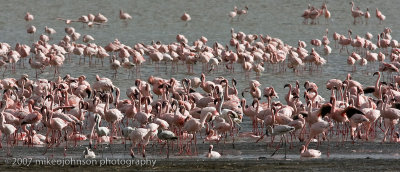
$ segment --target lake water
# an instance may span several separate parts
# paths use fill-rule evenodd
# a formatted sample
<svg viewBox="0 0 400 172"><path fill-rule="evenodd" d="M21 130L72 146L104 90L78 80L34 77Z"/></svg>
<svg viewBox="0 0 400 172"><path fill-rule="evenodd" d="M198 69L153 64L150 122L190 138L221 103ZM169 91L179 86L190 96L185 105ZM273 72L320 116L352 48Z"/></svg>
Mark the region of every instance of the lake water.
<svg viewBox="0 0 400 172"><path fill-rule="evenodd" d="M325 32L325 28L329 28L329 37L333 51L331 55L322 57L329 59L322 71L311 74L306 72L297 75L290 70L277 73L267 69L260 77L261 87L274 86L280 97L280 101L284 101L283 97L286 92L283 87L287 83L294 84L297 79L302 84L307 80L317 83L320 89L319 93L326 98L331 93L325 89L325 84L329 79L336 78L343 80L351 69L347 64L348 53L339 53L339 49L335 49L332 35L334 31L347 36L347 30L352 29L353 36L357 35L364 36L367 31L375 35L372 42L376 42L376 35L382 32L385 27L390 27L393 31L392 36L395 40L399 35L398 30L400 26L396 16L399 5L393 0L374 0L356 1L355 4L363 10L370 8L371 18L368 25L362 24L353 25L353 21L350 10L351 6L347 0L328 1L327 4L332 16L328 26L323 18L319 19L321 24L315 25L308 25L302 24L303 20L300 16L307 7L308 3L320 7L324 1L286 0L252 0L244 1L222 0L199 1L179 0L165 0L161 1L151 0L143 1L121 0L116 1L100 0L72 0L66 1L56 0L52 1L44 0L16 0L2 3L0 7L0 41L9 43L13 48L16 43L32 44L31 35L26 34L26 28L30 25L36 26L37 30L34 40L37 40L40 34L44 33L44 26L53 27L57 32L49 43L56 43L65 36L64 28L68 26L74 26L77 32L83 35L87 34L92 35L95 39L94 43L105 46L110 42L117 38L124 44L131 46L140 42L148 44L153 40L165 43L174 42L177 34L184 34L191 43L202 36L207 37L210 45L216 41L224 45L229 43L230 35L230 29L234 28L236 32L241 31L247 33L268 35L279 38L289 45L297 46L297 40L304 40L307 44L306 50L311 50L310 39L321 39ZM73 62L65 61L61 71L62 77L69 73L73 76L86 75L90 82L94 81L96 73L103 77L113 77L107 59L104 67L98 66L78 65L78 56L72 56ZM185 77L201 76L201 63L196 64L194 75L186 75L186 68L182 65L179 73L172 73L162 65L159 73L154 73L154 65L147 63L143 66L141 78L146 79L151 75L159 76L167 79L174 77L179 80ZM62 21L55 19L59 17L77 20L81 15L96 14L100 12L109 19L106 26L88 28L80 23L74 23L67 25ZM234 74L223 71L214 72L206 77L210 80L217 76L223 76L229 79L234 78L238 80L239 91L249 85L238 65ZM121 69L118 73L118 78L113 79L114 85L119 86L122 92L134 84L135 76L127 80L127 72ZM354 79L367 86L374 84L376 78L371 75L372 70L367 74L358 68L357 72L351 74ZM227 14L236 6L241 10L246 4L249 8L248 14L232 21ZM29 68L18 68L16 73L6 72L6 77L18 77L24 73L28 73L34 79L34 71ZM119 20L118 15L121 8L132 15L133 19L127 24ZM374 14L377 6L387 18L381 26ZM187 25L179 19L185 10L191 15L192 19ZM47 68L40 78L53 79L53 69ZM23 19L26 11L33 13L35 19L28 23ZM245 131L250 131L252 127L247 117L243 126ZM251 72L251 79L255 79L255 73ZM322 54L322 47L318 51Z"/></svg>

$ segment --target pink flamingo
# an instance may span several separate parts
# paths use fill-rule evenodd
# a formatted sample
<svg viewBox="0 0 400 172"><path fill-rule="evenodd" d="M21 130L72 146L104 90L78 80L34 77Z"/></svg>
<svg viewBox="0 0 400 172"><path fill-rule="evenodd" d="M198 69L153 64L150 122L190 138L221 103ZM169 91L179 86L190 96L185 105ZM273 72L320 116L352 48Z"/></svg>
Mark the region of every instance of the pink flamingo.
<svg viewBox="0 0 400 172"><path fill-rule="evenodd" d="M364 15L366 23L367 25L368 23L368 21L370 17L369 8L367 8L365 14Z"/></svg>
<svg viewBox="0 0 400 172"><path fill-rule="evenodd" d="M312 139L320 134L324 134L323 135L325 139L325 133L329 128L333 127L333 124L324 120L320 119L319 118L318 122L312 124L310 128L310 131L309 138L305 146L307 148Z"/></svg>
<svg viewBox="0 0 400 172"><path fill-rule="evenodd" d="M64 129L65 133L65 137L67 138L67 132L65 129L68 125L68 123L62 119L60 118L53 118L53 111L51 107L49 111L47 111L47 115L45 115L44 122L48 129L48 130L46 134L46 142L48 142L48 137L49 131L52 131L52 135L53 145L56 141L55 134L55 131L58 131L60 136L61 136L61 133ZM43 154L46 154L48 148L49 148L48 146ZM68 145L66 142L66 144L65 151ZM64 155L65 157L65 153L64 151ZM45 109L46 111L46 108Z"/></svg>
<svg viewBox="0 0 400 172"><path fill-rule="evenodd" d="M148 128L136 128L131 132L130 136L129 136L132 142L132 145L130 149L130 153L132 158L135 158L133 149L136 144L140 144L142 148L142 154L144 158L146 157L145 152L145 148L148 143L149 143L150 137L152 133Z"/></svg>
<svg viewBox="0 0 400 172"><path fill-rule="evenodd" d="M243 15L247 14L248 8L247 4L244 8L245 9L239 10L237 11L238 17L238 21L240 17L242 15Z"/></svg>
<svg viewBox="0 0 400 172"><path fill-rule="evenodd" d="M45 32L50 35L52 35L56 33L55 29L47 27L46 25L45 27Z"/></svg>
<svg viewBox="0 0 400 172"><path fill-rule="evenodd" d="M329 19L331 18L331 14L329 10L328 10L326 6L324 6L324 16L326 20L326 23L329 24Z"/></svg>
<svg viewBox="0 0 400 172"><path fill-rule="evenodd" d="M382 14L380 10L379 11L377 7L376 10L376 17L380 20L380 24L382 24L382 20L383 22L386 18L386 16Z"/></svg>
<svg viewBox="0 0 400 172"><path fill-rule="evenodd" d="M352 18L353 16L354 20L353 24L356 24L356 18L359 17L363 16L365 14L360 10L358 9L354 10L354 2L350 2L351 6Z"/></svg>
<svg viewBox="0 0 400 172"><path fill-rule="evenodd" d="M97 14L99 15L96 15L93 21L95 22L102 23L106 23L108 20L105 16L100 13Z"/></svg>
<svg viewBox="0 0 400 172"><path fill-rule="evenodd" d="M208 113L202 116L201 117L200 119L192 118L188 118L183 127L183 131L187 131L188 133L192 133L194 137L192 140L194 139L195 145L195 154L197 154L197 141L196 134L198 131L199 133L201 129L204 128L204 124L206 120L209 116L212 116L212 114L213 113L209 112Z"/></svg>
<svg viewBox="0 0 400 172"><path fill-rule="evenodd" d="M229 12L229 18L230 16L232 22L233 19L234 18L237 16L237 12L238 10L236 6L234 7L234 11Z"/></svg>
<svg viewBox="0 0 400 172"><path fill-rule="evenodd" d="M213 151L213 145L210 145L209 147L209 151L206 155L207 158L216 159L220 158L221 157L220 153L219 153L215 151Z"/></svg>
<svg viewBox="0 0 400 172"><path fill-rule="evenodd" d="M13 125L9 124L5 124L5 117L2 112L1 114L0 112L0 131L4 133L7 139L6 143L7 143L8 148L7 152L7 156L11 156L10 146L11 146L10 136L15 133L16 129ZM15 137L14 139L16 139Z"/></svg>
<svg viewBox="0 0 400 172"><path fill-rule="evenodd" d="M28 12L26 12L26 14L24 18L27 22L34 20L34 16Z"/></svg>
<svg viewBox="0 0 400 172"><path fill-rule="evenodd" d="M191 18L191 17L188 13L184 12L184 13L180 18L181 20L186 22L185 26L187 26L189 20L190 22Z"/></svg>
<svg viewBox="0 0 400 172"><path fill-rule="evenodd" d="M337 46L337 42L340 38L340 34L339 34L335 32L334 31L333 38L335 42L335 49Z"/></svg>
<svg viewBox="0 0 400 172"><path fill-rule="evenodd" d="M120 121L121 121L124 116L119 110L114 108L115 109L109 109L109 94L107 94L105 95L106 101L104 108L104 116L106 121L110 124L111 124L111 130L112 128L110 139L110 143L112 143L113 135L113 134L116 130L115 125L116 124Z"/></svg>
<svg viewBox="0 0 400 172"><path fill-rule="evenodd" d="M26 133L29 133L30 137L29 137L31 145L32 143L32 138L33 134L32 132L35 124L41 121L42 119L42 114L37 111L34 111L33 108L34 101L32 100L29 102L28 103L29 113L25 118L20 121ZM27 128L25 128L27 124L31 124L30 131L30 132L25 129Z"/></svg>
<svg viewBox="0 0 400 172"><path fill-rule="evenodd" d="M348 32L348 38L347 38L343 35L340 36L339 40L339 44L342 45L341 50L340 48L340 53L344 48L345 46L348 54L349 53L348 50L347 46L351 44L352 40L351 36L352 32L350 29Z"/></svg>
<svg viewBox="0 0 400 172"><path fill-rule="evenodd" d="M308 4L308 9L304 11L301 17L303 17L304 18L303 23L304 24L308 24L308 18L310 18L311 6L312 5Z"/></svg>
<svg viewBox="0 0 400 172"><path fill-rule="evenodd" d="M125 12L124 13L122 9L120 9L119 17L120 19L125 21L128 20L132 19L132 16Z"/></svg>
<svg viewBox="0 0 400 172"><path fill-rule="evenodd" d="M317 158L321 156L321 152L319 150L311 149L307 149L303 144L302 146L300 155L301 157L312 158Z"/></svg>

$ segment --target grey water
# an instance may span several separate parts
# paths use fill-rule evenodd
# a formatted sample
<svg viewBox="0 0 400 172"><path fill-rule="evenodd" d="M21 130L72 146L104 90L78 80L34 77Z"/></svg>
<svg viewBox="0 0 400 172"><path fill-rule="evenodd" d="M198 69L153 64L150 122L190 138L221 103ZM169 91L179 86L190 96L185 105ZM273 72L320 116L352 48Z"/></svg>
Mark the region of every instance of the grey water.
<svg viewBox="0 0 400 172"><path fill-rule="evenodd" d="M326 25L325 20L322 16L317 25L310 25L302 24L303 18L300 17L309 4L320 7L324 1L320 0L313 1L305 0L250 0L246 1L232 0L200 0L196 1L182 0L165 0L161 1L153 0L140 1L134 0L119 0L115 1L101 0L71 0L67 1L59 0L50 1L46 0L15 0L4 2L0 6L0 42L5 42L14 47L17 42L29 45L33 43L32 36L26 33L27 26L34 25L37 29L33 40L38 40L40 34L44 33L44 26L53 27L58 32L52 36L51 44L55 44L65 36L64 28L70 26L74 27L78 33L92 35L95 39L93 43L104 46L117 38L121 43L131 46L137 43L149 44L153 40L166 44L176 41L176 34L184 34L190 43L203 36L207 37L210 46L216 41L224 45L229 43L230 35L230 29L234 28L236 32L242 31L247 34L261 34L279 38L291 46L297 46L297 41L302 40L307 43L306 50L311 50L310 39L322 39L326 29L329 29L329 38L333 52L328 56L324 56L322 47L316 48L322 57L328 60L321 72L310 73L306 71L297 75L289 69L285 72L276 72L267 67L267 68L258 79L262 87L273 86L278 93L280 101L284 102L283 98L286 91L283 87L286 83L294 84L297 79L301 84L308 80L316 83L320 87L319 94L326 98L331 93L324 88L327 80L334 78L344 80L351 69L346 62L348 56L346 52L339 53L339 49L335 48L332 36L334 32L347 35L347 30L352 29L353 37L357 35L364 36L367 31L375 35L372 42L376 43L376 35L382 32L385 27L390 27L393 31L392 35L393 39L397 39L399 35L398 30L400 26L397 14L399 6L395 0L376 0L354 1L363 11L370 8L371 18L368 24L361 24L353 25L353 19L350 12L351 7L348 0L326 1L332 17ZM85 74L90 82L94 81L96 73L102 77L112 78L112 72L107 59L104 67L98 66L78 65L79 57L71 55L73 62L65 61L61 71L61 77L70 74L75 77ZM156 73L147 56L147 61L143 67L140 78L146 80L151 75L158 76L168 79L172 77L180 80L186 77L201 76L201 64L195 65L195 74L187 75L185 65L180 65L179 72L175 73L170 72L170 66L161 65L160 72ZM98 26L88 27L80 23L72 23L68 25L56 18L61 18L77 20L81 15L102 13L109 20L105 26ZM235 73L229 73L224 70L214 71L206 76L209 81L218 76L223 76L229 79L234 78L238 81L239 92L249 85L238 64ZM366 86L373 85L376 78L372 77L373 70L362 67L357 64L357 72L351 73L353 78ZM139 77L134 74L129 80L126 72L121 68L118 72L118 77L113 79L114 85L118 86L122 92L134 84L134 80ZM5 77L17 77L25 73L34 80L34 72L25 59L25 69L17 65L17 72L6 71ZM228 15L235 5L241 10L246 4L249 9L247 15L238 17L231 21ZM120 21L118 16L120 8L132 15L133 19L127 22ZM47 67L44 73L40 74L38 78L54 79L53 75L54 69ZM375 8L379 8L386 15L386 19L381 25L375 15ZM181 21L180 17L184 11L188 12L193 19L187 23ZM25 11L33 14L35 19L29 23L24 20ZM250 120L245 118L243 131L251 131ZM251 72L251 79L256 79L255 73ZM220 65L219 69L224 69L224 65ZM82 39L77 42L82 44ZM350 53L353 48L349 47ZM250 98L248 94L244 97Z"/></svg>

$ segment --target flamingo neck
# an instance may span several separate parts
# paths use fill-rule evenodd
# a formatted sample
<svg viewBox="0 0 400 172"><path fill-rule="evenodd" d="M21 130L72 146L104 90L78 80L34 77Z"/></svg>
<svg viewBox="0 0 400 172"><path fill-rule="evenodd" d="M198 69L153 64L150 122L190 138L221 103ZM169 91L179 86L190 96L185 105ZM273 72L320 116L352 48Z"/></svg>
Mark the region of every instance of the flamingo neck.
<svg viewBox="0 0 400 172"><path fill-rule="evenodd" d="M220 99L220 103L219 101L217 110L219 114L221 114L223 102L224 102L224 96L221 96Z"/></svg>
<svg viewBox="0 0 400 172"><path fill-rule="evenodd" d="M146 99L145 101L145 113L149 114L147 113L149 113L148 107L148 103Z"/></svg>
<svg viewBox="0 0 400 172"><path fill-rule="evenodd" d="M30 113L34 113L33 112L32 104L29 104L28 107Z"/></svg>
<svg viewBox="0 0 400 172"><path fill-rule="evenodd" d="M109 108L109 97L107 94L106 99L106 103L104 107L104 113L108 112Z"/></svg>
<svg viewBox="0 0 400 172"><path fill-rule="evenodd" d="M205 127L204 126L205 121L208 116L210 116L210 115L208 112L207 114L201 117L200 122L201 128Z"/></svg>
<svg viewBox="0 0 400 172"><path fill-rule="evenodd" d="M117 89L116 94L115 105L117 109L117 107L119 102L120 94L120 93Z"/></svg>
<svg viewBox="0 0 400 172"><path fill-rule="evenodd" d="M289 84L289 89L286 97L287 101L287 103L289 103L291 94L292 88L291 84Z"/></svg>

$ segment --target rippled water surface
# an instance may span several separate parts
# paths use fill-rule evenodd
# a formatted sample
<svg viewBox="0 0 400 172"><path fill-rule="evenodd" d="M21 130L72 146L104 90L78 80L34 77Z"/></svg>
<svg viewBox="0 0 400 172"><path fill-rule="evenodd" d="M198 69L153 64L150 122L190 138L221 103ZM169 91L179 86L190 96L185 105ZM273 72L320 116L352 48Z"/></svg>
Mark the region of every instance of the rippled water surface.
<svg viewBox="0 0 400 172"><path fill-rule="evenodd" d="M8 43L13 46L18 42L31 45L32 41L30 35L26 34L26 29L30 24L35 25L38 31L35 36L35 41L44 31L44 26L55 28L57 32L50 43L57 43L65 34L64 29L67 25L63 22L54 19L58 17L76 19L82 15L102 13L109 19L108 26L88 28L79 23L71 23L81 35L90 34L96 39L94 43L104 46L117 38L123 43L131 46L139 42L148 44L153 40L159 40L163 43L169 43L175 41L176 34L184 34L192 42L202 36L208 37L210 44L216 41L222 44L227 44L230 38L230 28L247 33L268 35L279 38L289 45L297 46L297 40L303 40L309 45L306 49L311 50L309 42L312 39L322 39L326 28L330 30L329 37L332 49L334 47L332 35L334 31L346 35L348 29L352 29L354 35L364 36L367 31L375 35L383 31L383 27L391 27L393 31L392 35L395 40L398 35L399 21L395 19L398 4L393 1L355 1L356 5L365 11L368 6L371 10L371 18L368 25L352 25L349 1L328 1L328 7L331 12L332 17L329 25L322 24L316 25L304 25L300 16L310 1L292 1L288 0L278 1L229 1L225 0L205 1L168 0L162 1L108 1L104 0L92 1L82 0L60 1L47 1L43 0L31 1L16 0L4 3L0 6L0 41ZM313 74L305 73L297 76L289 70L285 73L275 73L267 69L260 78L263 87L274 86L280 95L284 94L283 85L287 83L294 83L297 79L301 82L308 80L315 82L321 87L329 79L333 78L344 79L350 69L346 63L347 53L338 54L338 49L334 49L332 54L324 58L329 59L322 72ZM61 71L61 75L70 74L74 76L84 74L92 81L96 73L106 77L112 76L107 64L103 67L78 66L76 59L73 63L65 62L64 66ZM181 67L181 72L174 74L161 70L159 74L154 73L153 65L145 65L141 78L146 79L151 74L168 78L173 77L180 79L187 76L185 72L186 68ZM227 14L231 11L235 5L242 9L247 4L249 8L248 15L242 17L238 20L231 21ZM133 84L132 80L127 80L126 72L121 69L118 78L114 79L114 83L123 90ZM239 80L239 88L247 87L247 82L242 82L245 76L240 72L233 74L218 71L207 78L223 75L228 78L234 77ZM373 84L371 76L359 71L353 74L353 78L366 85ZM119 20L118 14L120 7L134 17L127 25ZM375 6L379 8L387 17L383 25L379 25L374 10ZM179 19L185 10L192 16L192 20L187 25ZM35 20L27 24L23 18L27 10L35 16ZM30 69L19 69L16 74L10 76L18 76L22 73L32 73ZM39 77L52 78L52 70L46 72ZM198 77L202 69L199 63L195 68ZM323 1L312 1L313 5L320 7ZM320 94L326 97L329 92L320 90ZM319 23L326 23L322 17ZM256 77L253 72L251 78Z"/></svg>

